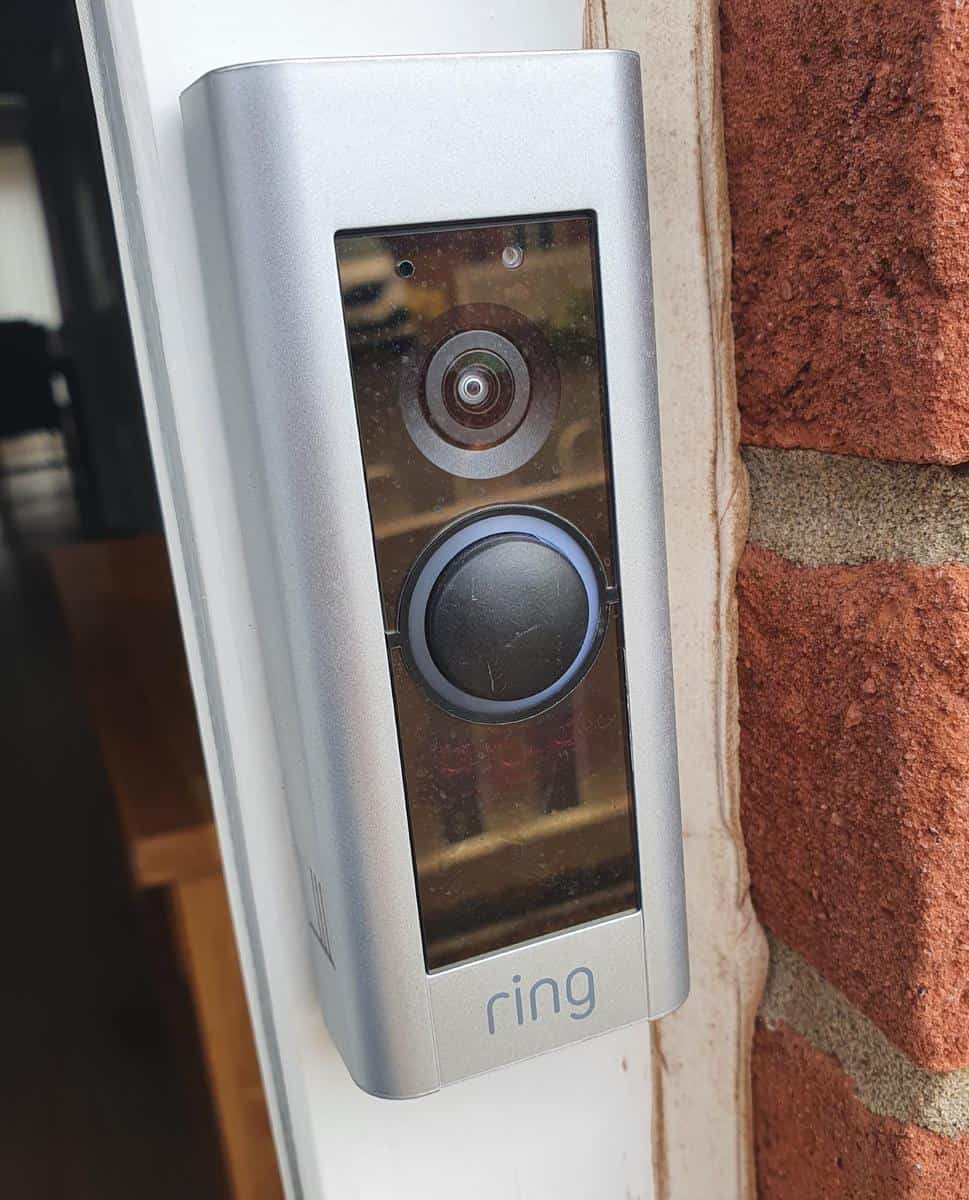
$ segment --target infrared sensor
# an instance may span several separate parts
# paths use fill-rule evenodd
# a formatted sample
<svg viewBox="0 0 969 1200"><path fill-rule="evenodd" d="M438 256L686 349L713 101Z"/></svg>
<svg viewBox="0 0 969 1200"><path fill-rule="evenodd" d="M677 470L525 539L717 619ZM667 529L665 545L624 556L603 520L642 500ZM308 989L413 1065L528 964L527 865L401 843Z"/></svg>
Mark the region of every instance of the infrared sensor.
<svg viewBox="0 0 969 1200"><path fill-rule="evenodd" d="M378 1096L407 1097L676 1008L687 997L688 977L640 76L634 53L598 52L270 62L216 69L181 97L188 163L221 405L306 907L309 946L326 1022L356 1082Z"/></svg>

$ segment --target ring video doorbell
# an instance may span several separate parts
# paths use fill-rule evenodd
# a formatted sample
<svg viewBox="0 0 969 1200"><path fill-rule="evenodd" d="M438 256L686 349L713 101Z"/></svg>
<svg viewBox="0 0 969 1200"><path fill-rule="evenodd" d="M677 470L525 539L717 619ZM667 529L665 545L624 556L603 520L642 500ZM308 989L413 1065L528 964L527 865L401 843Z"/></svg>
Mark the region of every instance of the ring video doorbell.
<svg viewBox="0 0 969 1200"><path fill-rule="evenodd" d="M639 60L627 52L585 52L260 63L212 71L183 94L182 106L212 342L306 906L310 946L327 1023L357 1083L374 1094L405 1098L678 1007L688 984Z"/></svg>

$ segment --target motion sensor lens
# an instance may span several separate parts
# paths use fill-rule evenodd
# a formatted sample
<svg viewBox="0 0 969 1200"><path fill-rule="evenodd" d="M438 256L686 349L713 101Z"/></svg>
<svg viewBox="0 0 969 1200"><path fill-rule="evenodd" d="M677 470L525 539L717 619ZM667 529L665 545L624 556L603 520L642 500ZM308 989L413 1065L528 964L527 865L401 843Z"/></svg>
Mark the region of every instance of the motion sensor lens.
<svg viewBox="0 0 969 1200"><path fill-rule="evenodd" d="M524 250L520 245L512 244L504 247L502 254L502 263L507 269L514 270L518 268L522 265L524 258Z"/></svg>

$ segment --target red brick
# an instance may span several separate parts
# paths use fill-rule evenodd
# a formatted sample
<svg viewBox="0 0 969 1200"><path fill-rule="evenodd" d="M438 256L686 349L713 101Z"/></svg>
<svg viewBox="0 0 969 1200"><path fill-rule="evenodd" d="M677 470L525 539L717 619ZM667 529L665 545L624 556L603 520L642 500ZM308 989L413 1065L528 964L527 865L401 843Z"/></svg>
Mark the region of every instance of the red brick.
<svg viewBox="0 0 969 1200"><path fill-rule="evenodd" d="M969 1195L969 1137L950 1139L889 1117L874 1115L856 1098L851 1080L842 1072L836 1060L824 1054L784 1025L771 1031L758 1024L753 1047L753 1089L758 1200L941 1200L962 1200Z"/></svg>
<svg viewBox="0 0 969 1200"><path fill-rule="evenodd" d="M901 460L954 463L969 459L969 34L969 5L951 0L721 0L722 77L728 179L734 241L733 308L743 441L757 445L812 448Z"/></svg>
<svg viewBox="0 0 969 1200"><path fill-rule="evenodd" d="M762 920L860 1008L913 1060L934 1070L969 1065L969 567L877 563L858 567L799 567L760 547L746 548L738 578L742 815L755 905Z"/></svg>

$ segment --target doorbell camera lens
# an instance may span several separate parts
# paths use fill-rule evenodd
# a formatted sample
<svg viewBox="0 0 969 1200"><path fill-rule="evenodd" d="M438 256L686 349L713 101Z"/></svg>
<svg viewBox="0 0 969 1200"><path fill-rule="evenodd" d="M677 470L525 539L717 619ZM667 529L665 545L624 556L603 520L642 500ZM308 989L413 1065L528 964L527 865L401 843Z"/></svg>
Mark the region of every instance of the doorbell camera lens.
<svg viewBox="0 0 969 1200"><path fill-rule="evenodd" d="M472 368L464 371L459 376L457 386L458 397L464 406L476 409L488 402L490 390L491 390L488 378L483 373Z"/></svg>
<svg viewBox="0 0 969 1200"><path fill-rule="evenodd" d="M424 456L449 474L467 478L485 479L508 474L527 462L542 448L558 415L560 380L555 356L539 329L519 312L499 305L478 304L454 307L429 324L425 346L420 346L401 372L400 403L407 432Z"/></svg>
<svg viewBox="0 0 969 1200"><path fill-rule="evenodd" d="M452 336L433 354L425 378L424 395L427 417L434 430L454 446L474 450L482 450L496 446L511 436L524 420L528 410L530 387L528 367L520 351L508 338L489 330L470 330Z"/></svg>
<svg viewBox="0 0 969 1200"><path fill-rule="evenodd" d="M524 417L527 409L529 386L526 366L514 347L510 347L511 354L502 355L489 349L473 349L457 354L441 377L438 369L429 372L425 388L428 412L433 423L445 438L461 446L483 448L494 445L511 435ZM453 340L441 349L445 359L454 353ZM482 333L482 339L496 345L495 336Z"/></svg>
<svg viewBox="0 0 969 1200"><path fill-rule="evenodd" d="M476 413L491 402L497 389L497 379L487 368L469 367L461 370L458 376L456 386L457 398L462 407Z"/></svg>
<svg viewBox="0 0 969 1200"><path fill-rule="evenodd" d="M407 279L413 276L416 269L414 264L411 260L405 259L397 263L397 274L402 278Z"/></svg>

